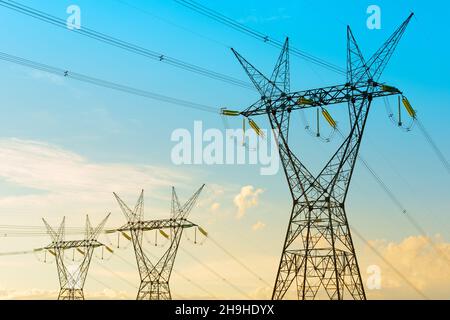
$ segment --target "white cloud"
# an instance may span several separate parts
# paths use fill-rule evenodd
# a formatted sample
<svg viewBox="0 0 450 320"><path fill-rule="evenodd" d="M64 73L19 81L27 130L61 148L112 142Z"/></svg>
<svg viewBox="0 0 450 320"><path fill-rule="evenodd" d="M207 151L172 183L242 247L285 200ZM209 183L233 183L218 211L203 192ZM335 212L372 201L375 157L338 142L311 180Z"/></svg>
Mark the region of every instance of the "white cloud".
<svg viewBox="0 0 450 320"><path fill-rule="evenodd" d="M240 193L234 197L234 204L238 207L238 211L235 218L241 219L246 213L247 209L257 206L259 203L259 195L263 193L263 189L256 189L250 185L242 187Z"/></svg>
<svg viewBox="0 0 450 320"><path fill-rule="evenodd" d="M260 221L256 222L252 227L253 232L254 231L258 231L264 229L266 226L266 224Z"/></svg>
<svg viewBox="0 0 450 320"><path fill-rule="evenodd" d="M96 191L108 189L113 190L130 188L135 189L138 184L164 185L169 182L163 178L165 174L161 169L150 166L134 166L118 164L96 164L91 162L79 155L55 146L39 142L14 139L1 139L0 144L0 177L10 182L26 187L49 191L69 192L83 192Z"/></svg>
<svg viewBox="0 0 450 320"><path fill-rule="evenodd" d="M67 211L74 212L81 210L99 210L104 213L113 202L112 192L118 192L121 196L137 199L138 193L142 187L151 192L159 188L163 188L169 192L169 186L184 180L183 175L175 174L164 168L147 165L134 165L111 163L95 163L78 154L50 144L34 141L12 139L0 139L0 179L9 183L26 189L17 195L9 195L0 198L0 209L5 212L33 213L40 212L58 212L61 216ZM36 190L30 192L27 188Z"/></svg>

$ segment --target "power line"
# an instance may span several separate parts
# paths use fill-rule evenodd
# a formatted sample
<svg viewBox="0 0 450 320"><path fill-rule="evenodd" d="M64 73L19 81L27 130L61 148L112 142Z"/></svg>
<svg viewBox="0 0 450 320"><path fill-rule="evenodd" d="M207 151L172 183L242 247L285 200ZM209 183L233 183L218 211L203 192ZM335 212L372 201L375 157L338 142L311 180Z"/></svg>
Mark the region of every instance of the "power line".
<svg viewBox="0 0 450 320"><path fill-rule="evenodd" d="M216 298L213 293L212 293L200 285L196 283L189 278L185 276L179 272L174 269L173 272L182 278L186 281L190 283L194 286L196 287L210 296L210 297L215 298ZM124 262L124 263L133 268L135 268L136 267L127 260L115 252L114 255ZM145 252L155 258L157 258L156 256L149 251L143 248L144 252Z"/></svg>
<svg viewBox="0 0 450 320"><path fill-rule="evenodd" d="M215 299L217 298L215 295L203 287L193 281L189 278L185 276L181 273L177 271L174 268L173 272L188 282L210 296L211 297ZM143 249L145 252L155 258L158 258L148 250L147 249Z"/></svg>
<svg viewBox="0 0 450 320"><path fill-rule="evenodd" d="M134 4L132 4L126 1L120 0L115 0L115 1L142 13L151 17L158 20L162 21L167 24L171 26L175 27L179 29L190 33L214 43L227 48L228 48L232 47L218 40L211 37L206 36L198 32L192 30L174 22L168 19L162 17Z"/></svg>
<svg viewBox="0 0 450 320"><path fill-rule="evenodd" d="M269 286L270 284L259 275L246 265L239 259L221 245L209 235L206 237L215 245L227 255L242 267L260 281L264 284Z"/></svg>
<svg viewBox="0 0 450 320"><path fill-rule="evenodd" d="M18 226L0 225L0 230L5 229L6 231L4 233L0 232L0 237L2 233L3 234L7 234L9 236L17 236L17 235L25 237L42 236L48 236L47 232L34 232L36 231L28 232L27 230L35 230L42 229L42 227L34 226ZM252 270L248 267L236 257L208 235L208 239L235 261L241 266L265 284L269 285L268 283ZM186 281L190 283L213 298L216 298L213 293L201 286L179 272L174 269L174 273L175 273ZM19 255L35 253L44 249L37 249L35 250L26 251L10 252L0 253L0 256L4 256ZM129 266L134 267L130 262L115 252L112 254L117 257ZM84 234L83 228L72 228L80 231L76 232L66 232L66 235ZM20 233L17 231L9 231L7 230L12 227L17 229L19 228L25 230ZM215 275L219 277L222 281L227 281L224 277L215 272ZM155 258L157 258L156 256L146 249L144 249L145 252ZM203 264L201 265L209 270L211 269L207 266ZM112 230L106 230L102 233L108 233ZM197 259L191 255L190 255L193 259ZM245 294L241 291L238 292Z"/></svg>
<svg viewBox="0 0 450 320"><path fill-rule="evenodd" d="M353 231L362 241L400 277L420 295L426 299L430 299L422 292L403 274L393 265L352 226ZM182 248L183 251L214 275L231 286L234 289L246 297L251 299L252 298L221 275L198 259L186 250L187 249ZM6 252L0 253L0 256L26 255L45 250L45 248L36 248L38 249L24 251ZM95 263L130 286L136 289L135 285L117 273L94 260ZM213 294L187 277L174 270L174 272L185 280L212 297L216 298ZM112 254L117 257L129 266L134 267L134 265L120 255L115 252ZM238 261L235 257L215 241L208 237L211 241L235 260ZM93 279L108 288L112 290L109 286L95 279ZM157 257L147 250L145 251L154 257ZM247 267L240 262L241 266ZM259 276L256 273L255 276Z"/></svg>
<svg viewBox="0 0 450 320"><path fill-rule="evenodd" d="M108 268L104 265L95 260L94 261L96 264L111 274L115 276L131 287L137 289L136 285L126 279L116 272ZM45 250L45 248L40 248L36 249L23 251L5 252L0 252L0 257L5 256L27 255L30 254ZM201 286L182 274L174 270L175 273L186 281L190 283L202 291L208 294L210 297L215 298L214 294L209 291ZM117 257L128 265L134 268L134 265L127 260L115 252L112 254ZM113 291L113 289L103 282L91 276L90 278ZM153 256L155 255L149 253Z"/></svg>
<svg viewBox="0 0 450 320"><path fill-rule="evenodd" d="M181 247L182 250L189 256L199 264L209 271L211 273L221 280L227 284L236 291L248 299L252 299L248 294L243 291L238 287L231 282L229 281L213 269L207 265L190 253L185 249Z"/></svg>
<svg viewBox="0 0 450 320"><path fill-rule="evenodd" d="M58 27L66 29L85 36L113 46L151 59L165 63L184 70L217 80L229 83L234 85L253 90L253 87L248 83L230 76L226 75L177 59L173 58L162 53L156 52L120 39L108 35L83 26L83 27L79 29L75 28L71 29L67 29L67 24L66 20L59 18L11 0L0 0L0 6L13 10L17 12L42 21Z"/></svg>
<svg viewBox="0 0 450 320"><path fill-rule="evenodd" d="M123 277L119 274L108 268L102 264L94 260L95 263L107 271L121 280L125 283L129 285L131 287L135 289L137 289L136 285L131 282Z"/></svg>
<svg viewBox="0 0 450 320"><path fill-rule="evenodd" d="M414 116L411 117L411 123L405 128L401 119L400 104L400 99L399 102L399 117L398 121L393 119L393 114L388 98L384 97L385 106L388 113L389 119L399 127L403 128L407 132L411 130L414 125L417 124L421 132L441 162L448 173L450 173L450 164L440 149L434 141L431 136L425 128L421 121L418 119L416 111L414 109Z"/></svg>
<svg viewBox="0 0 450 320"><path fill-rule="evenodd" d="M233 29L277 48L282 48L284 43L284 42L272 38L266 34L251 28L230 18L195 1L189 0L174 0L175 2L200 14L210 18ZM291 47L290 50L292 54L305 60L313 63L324 68L339 74L345 75L347 73L342 68L305 52L294 47Z"/></svg>
<svg viewBox="0 0 450 320"><path fill-rule="evenodd" d="M113 289L108 285L102 281L94 277L90 276L90 279L107 288L111 290L112 291L114 291L114 289Z"/></svg>
<svg viewBox="0 0 450 320"><path fill-rule="evenodd" d="M6 61L34 69L57 75L66 78L71 78L75 80L123 92L147 98L193 109L219 114L219 109L213 107L197 103L171 97L139 89L129 86L123 85L78 73L73 72L48 65L29 60L5 53L0 52L0 60Z"/></svg>
<svg viewBox="0 0 450 320"><path fill-rule="evenodd" d="M438 147L430 135L421 122L417 119L415 119L417 123L419 128L433 150L441 162L449 174L450 172L450 164L449 162Z"/></svg>
<svg viewBox="0 0 450 320"><path fill-rule="evenodd" d="M38 249L24 251L6 252L0 253L0 256L8 256L23 255L32 254L37 252L40 251L45 250L42 248Z"/></svg>
<svg viewBox="0 0 450 320"><path fill-rule="evenodd" d="M450 261L446 255L440 250L433 240L429 237L425 231L419 224L411 215L391 189L384 181L374 170L360 154L358 154L357 158L364 166L369 172L377 182L386 194L411 224L426 240L431 246L434 250L436 254L449 263ZM336 129L343 139L345 137L340 130Z"/></svg>
<svg viewBox="0 0 450 320"><path fill-rule="evenodd" d="M45 228L46 227L36 226L30 226L8 225L0 225L0 237L38 237L49 236ZM70 228L68 227L66 231L66 235L76 235L85 234L85 230L81 228Z"/></svg>

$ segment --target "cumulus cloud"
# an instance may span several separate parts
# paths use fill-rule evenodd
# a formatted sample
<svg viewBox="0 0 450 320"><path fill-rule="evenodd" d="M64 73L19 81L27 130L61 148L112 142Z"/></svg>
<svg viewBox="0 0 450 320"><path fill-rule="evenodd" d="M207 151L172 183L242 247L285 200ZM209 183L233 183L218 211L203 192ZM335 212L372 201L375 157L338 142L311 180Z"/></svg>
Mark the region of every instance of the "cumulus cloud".
<svg viewBox="0 0 450 320"><path fill-rule="evenodd" d="M263 189L256 189L254 186L248 185L241 188L240 193L234 197L234 203L238 210L236 216L236 218L240 219L245 216L247 209L257 206L259 203L259 195L263 193Z"/></svg>
<svg viewBox="0 0 450 320"><path fill-rule="evenodd" d="M371 245L377 249L386 261L393 266L415 287L425 295L431 298L440 299L450 297L450 268L448 267L450 259L450 243L446 242L442 237L436 236L431 239L423 236L410 236L398 242L388 242L384 240L371 241ZM381 270L381 290L368 290L368 294L375 298L383 298L392 299L400 298L404 299L413 298L423 299L408 283L391 268L382 261L375 258L368 260L369 264L376 264L380 266Z"/></svg>

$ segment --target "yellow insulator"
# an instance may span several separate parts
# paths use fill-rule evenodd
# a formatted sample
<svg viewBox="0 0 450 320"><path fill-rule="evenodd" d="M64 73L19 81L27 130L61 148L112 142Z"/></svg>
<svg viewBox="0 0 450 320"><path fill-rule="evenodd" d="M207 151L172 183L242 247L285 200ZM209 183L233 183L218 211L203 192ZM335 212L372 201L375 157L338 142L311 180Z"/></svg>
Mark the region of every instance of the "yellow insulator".
<svg viewBox="0 0 450 320"><path fill-rule="evenodd" d="M250 126L255 132L258 136L264 137L264 133L263 132L260 128L253 120L249 119L249 124Z"/></svg>
<svg viewBox="0 0 450 320"><path fill-rule="evenodd" d="M198 227L198 229L206 238L208 235L207 231L200 227Z"/></svg>
<svg viewBox="0 0 450 320"><path fill-rule="evenodd" d="M84 251L83 252L80 248L76 248L77 251L83 255L85 254Z"/></svg>
<svg viewBox="0 0 450 320"><path fill-rule="evenodd" d="M110 229L112 230L105 230L105 233L108 234L114 233L118 230L114 230Z"/></svg>
<svg viewBox="0 0 450 320"><path fill-rule="evenodd" d="M406 97L403 97L402 100L404 106L408 113L412 118L416 118L416 113L414 109L412 107L410 103Z"/></svg>
<svg viewBox="0 0 450 320"><path fill-rule="evenodd" d="M382 85L382 90L386 92L395 93L401 92L398 89L392 86L386 85Z"/></svg>
<svg viewBox="0 0 450 320"><path fill-rule="evenodd" d="M336 128L337 124L333 118L331 116L327 110L322 108L322 114L331 127Z"/></svg>
<svg viewBox="0 0 450 320"><path fill-rule="evenodd" d="M127 234L125 232L121 232L121 233L127 240L131 240L131 237Z"/></svg>
<svg viewBox="0 0 450 320"><path fill-rule="evenodd" d="M169 239L169 235L162 230L159 230L160 234L167 239Z"/></svg>
<svg viewBox="0 0 450 320"><path fill-rule="evenodd" d="M228 116L239 116L240 114L240 112L239 111L235 111L231 110L223 109L222 112L223 115Z"/></svg>
<svg viewBox="0 0 450 320"><path fill-rule="evenodd" d="M114 253L114 250L111 248L107 246L105 246L106 250L110 252L110 253Z"/></svg>
<svg viewBox="0 0 450 320"><path fill-rule="evenodd" d="M314 101L310 99L304 97L300 97L297 101L297 105L313 105L314 103Z"/></svg>

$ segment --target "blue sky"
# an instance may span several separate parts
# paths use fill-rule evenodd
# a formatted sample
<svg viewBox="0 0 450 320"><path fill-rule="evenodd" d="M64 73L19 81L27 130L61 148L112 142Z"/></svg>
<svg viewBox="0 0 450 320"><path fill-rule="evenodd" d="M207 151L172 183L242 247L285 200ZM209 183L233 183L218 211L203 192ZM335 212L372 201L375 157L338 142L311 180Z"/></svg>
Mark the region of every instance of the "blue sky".
<svg viewBox="0 0 450 320"><path fill-rule="evenodd" d="M112 198L106 198L110 187L118 186L132 202L141 188L149 188L147 217L166 211L171 184L179 185L185 198L202 183L211 186L205 207L196 214L220 240L241 256L267 251L276 263L266 269L268 281L272 282L287 223L291 202L282 172L275 176L260 176L258 166L173 166L170 157L172 131L178 128L192 129L194 120L202 120L205 128L225 129L219 116L146 99L36 72L0 61L2 96L0 126L4 149L22 152L0 176L1 207L6 213L2 224L40 224L40 218L47 215L55 224L63 214L70 216L72 224L81 225L84 212L92 213L99 220L105 211L113 211L111 227L124 221ZM447 1L382 1L237 1L200 2L248 26L279 39L290 36L291 45L344 68L346 56L346 24L350 25L365 56L369 57L413 10L416 14L381 80L401 88L418 111L418 116L448 159L450 155L448 120L450 115L449 45L445 40L449 31L447 16L450 6ZM139 7L140 11L114 0L40 1L20 0L24 4L62 18L67 17L66 8L73 3L81 7L82 25L175 58L244 80L246 76L229 49L233 47L262 71L269 74L278 54L278 50L228 28L171 1L162 0L142 1L123 0ZM39 62L166 95L212 106L243 109L259 98L255 92L171 67L44 23L0 7L0 17L4 26L0 29L1 51ZM381 100L373 106L361 152L364 158L385 181L424 229L431 235L439 234L449 240L449 176L418 129L406 134L393 126L387 117ZM360 164L356 169L347 207L350 222L370 240L380 239L399 243L407 237L419 235ZM64 171L57 182L41 181L36 177L25 179L22 171L13 169L14 161L35 157L29 141L42 143L49 159L41 155L35 161L60 164L56 159L60 155L75 173L64 178ZM343 77L295 57L291 57L291 88L297 90L343 83ZM295 130L296 144L307 164L318 170L339 142L338 137L327 145L309 137L298 120ZM98 202L84 194L76 182L83 170L104 171L99 181L111 173L111 184L106 187ZM247 184L265 190L259 197L259 204L238 221L234 217L233 197ZM368 30L366 8L373 3L382 9L382 30ZM345 106L335 106L329 110L341 123L345 123ZM0 244L2 252L11 247L28 249L30 242ZM200 254L208 261L218 259L212 247ZM221 204L221 212L212 213L204 208L216 202ZM251 227L259 221L267 225L263 231L253 232ZM0 280L8 288L14 288L16 277ZM39 167L26 163L23 168L39 173ZM30 197L36 201L49 202L34 209ZM229 125L238 129L240 121L230 120ZM262 118L257 122L266 127L268 122ZM65 187L64 179L76 190ZM47 270L48 277L56 276Z"/></svg>

